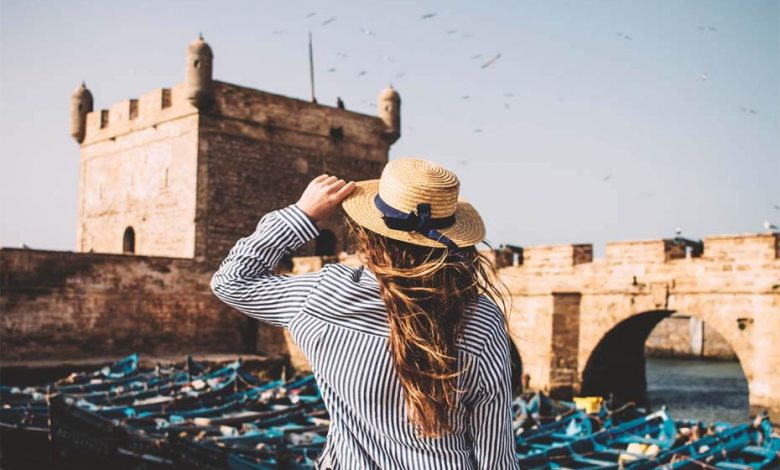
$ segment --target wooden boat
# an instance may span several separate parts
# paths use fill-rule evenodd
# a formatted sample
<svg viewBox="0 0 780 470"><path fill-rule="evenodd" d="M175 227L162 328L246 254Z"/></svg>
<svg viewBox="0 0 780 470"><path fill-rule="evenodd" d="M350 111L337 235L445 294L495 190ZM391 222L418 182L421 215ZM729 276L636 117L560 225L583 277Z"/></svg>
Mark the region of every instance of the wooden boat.
<svg viewBox="0 0 780 470"><path fill-rule="evenodd" d="M535 469L602 468L616 468L620 465L621 457L628 453L627 449L631 443L657 447L661 450L669 449L675 444L676 430L674 423L664 410L613 427L604 429L593 434L574 441L550 447L543 451L521 456L520 461L521 468ZM647 458L643 455L637 458Z"/></svg>
<svg viewBox="0 0 780 470"><path fill-rule="evenodd" d="M780 438L773 436L773 426L765 416L759 416L754 423L725 427L710 434L659 453L652 458L628 463L624 468L635 470L643 470L661 467L671 470L710 468L735 469L743 470L780 468Z"/></svg>

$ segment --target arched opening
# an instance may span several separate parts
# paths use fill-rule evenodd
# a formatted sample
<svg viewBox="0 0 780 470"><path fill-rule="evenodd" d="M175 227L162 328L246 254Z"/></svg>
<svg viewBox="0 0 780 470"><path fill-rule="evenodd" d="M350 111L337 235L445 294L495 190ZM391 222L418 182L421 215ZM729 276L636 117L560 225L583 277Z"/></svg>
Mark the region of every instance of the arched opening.
<svg viewBox="0 0 780 470"><path fill-rule="evenodd" d="M315 241L315 256L331 256L336 255L337 239L335 235L331 230L323 229L317 237Z"/></svg>
<svg viewBox="0 0 780 470"><path fill-rule="evenodd" d="M748 417L748 384L738 360L709 360L702 355L703 347L696 348L694 343L699 340L694 326L682 325L681 320L687 321L692 318L691 325L703 323L694 317L674 315L670 310L658 310L637 314L617 324L600 341L591 353L582 375L582 395L598 395L611 398L618 403L633 402L652 409L667 405L677 418L691 418L715 421L744 422ZM717 347L730 349L724 352L724 358L736 357L724 339ZM657 351L662 341L670 352L666 357L658 357ZM647 340L656 329L653 339Z"/></svg>
<svg viewBox="0 0 780 470"><path fill-rule="evenodd" d="M135 235L133 227L127 227L124 232L123 239L123 253L128 253L130 254L135 253Z"/></svg>

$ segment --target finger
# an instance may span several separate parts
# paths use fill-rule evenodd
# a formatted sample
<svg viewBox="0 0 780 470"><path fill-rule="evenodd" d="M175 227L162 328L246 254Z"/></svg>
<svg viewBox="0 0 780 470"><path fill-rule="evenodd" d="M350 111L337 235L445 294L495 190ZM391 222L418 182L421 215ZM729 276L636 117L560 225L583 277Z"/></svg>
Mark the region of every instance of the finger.
<svg viewBox="0 0 780 470"><path fill-rule="evenodd" d="M356 183L354 181L350 181L350 182L341 187L335 195L338 200L342 200L348 196L354 191L356 187Z"/></svg>
<svg viewBox="0 0 780 470"><path fill-rule="evenodd" d="M345 185L346 185L346 182L342 179L340 179L333 183L327 188L328 192L332 193L336 192Z"/></svg>
<svg viewBox="0 0 780 470"><path fill-rule="evenodd" d="M322 185L326 187L339 179L335 176L329 176L321 182Z"/></svg>
<svg viewBox="0 0 780 470"><path fill-rule="evenodd" d="M316 183L317 183L321 182L325 180L330 176L326 174L321 174L323 175L318 176L311 182Z"/></svg>

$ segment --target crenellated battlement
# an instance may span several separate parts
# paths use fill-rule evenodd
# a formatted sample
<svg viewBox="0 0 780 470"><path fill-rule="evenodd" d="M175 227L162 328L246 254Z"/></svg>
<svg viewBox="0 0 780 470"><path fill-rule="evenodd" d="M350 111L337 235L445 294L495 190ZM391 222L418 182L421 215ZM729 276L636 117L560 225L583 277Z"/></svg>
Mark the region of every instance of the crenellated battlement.
<svg viewBox="0 0 780 470"><path fill-rule="evenodd" d="M292 133L308 135L327 139L336 144L344 142L366 146L389 146L400 137L400 96L392 87L382 90L378 98L378 117L345 110L342 102L334 107L213 80L213 52L201 36L187 48L185 81L170 88L157 89L138 98L124 100L102 109L93 109L93 97L84 84L75 90L71 98L71 135L83 146L107 140L113 140L122 135L190 115L197 115L221 120L220 131L254 135L261 139L286 138ZM206 127L214 127L213 123L206 123Z"/></svg>
<svg viewBox="0 0 780 470"><path fill-rule="evenodd" d="M607 242L604 258L593 259L593 249L591 244L575 244L528 246L522 248L522 254L514 259L510 256L497 256L502 266L519 266L528 270L539 271L547 271L562 270L586 263L596 262L605 266L662 264L686 259L692 262L722 262L737 261L757 263L780 259L780 233L755 233L751 234L723 235L704 237L704 253L697 257L683 244L671 239L625 241Z"/></svg>
<svg viewBox="0 0 780 470"><path fill-rule="evenodd" d="M187 83L179 83L171 89L166 88L158 89L142 95L137 99L127 99L114 104L107 109L101 109L90 112L86 115L86 126L84 139L81 145L89 145L96 142L115 138L119 136L168 121L198 113L198 109L190 103L186 95Z"/></svg>

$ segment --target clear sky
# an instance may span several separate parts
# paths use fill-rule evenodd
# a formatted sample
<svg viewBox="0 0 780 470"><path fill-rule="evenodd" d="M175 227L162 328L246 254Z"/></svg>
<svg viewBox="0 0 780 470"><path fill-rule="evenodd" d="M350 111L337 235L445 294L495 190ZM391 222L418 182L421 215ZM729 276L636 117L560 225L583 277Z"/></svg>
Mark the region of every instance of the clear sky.
<svg viewBox="0 0 780 470"><path fill-rule="evenodd" d="M185 47L202 31L215 53L215 79L305 99L309 96L307 31L314 32L317 99L333 105L340 95L349 109L374 114L377 92L391 81L402 96L402 137L391 149L391 157L418 156L438 161L460 175L463 195L484 214L491 242L525 245L592 241L600 253L606 241L670 237L679 225L688 236L762 231L764 218L780 223L780 154L780 7L778 1L665 0L661 1L367 1L320 2L306 1L42 1L2 0L0 7L0 245L69 250L75 249L79 151L68 130L69 95L84 79L94 94L96 109L183 81Z"/></svg>

